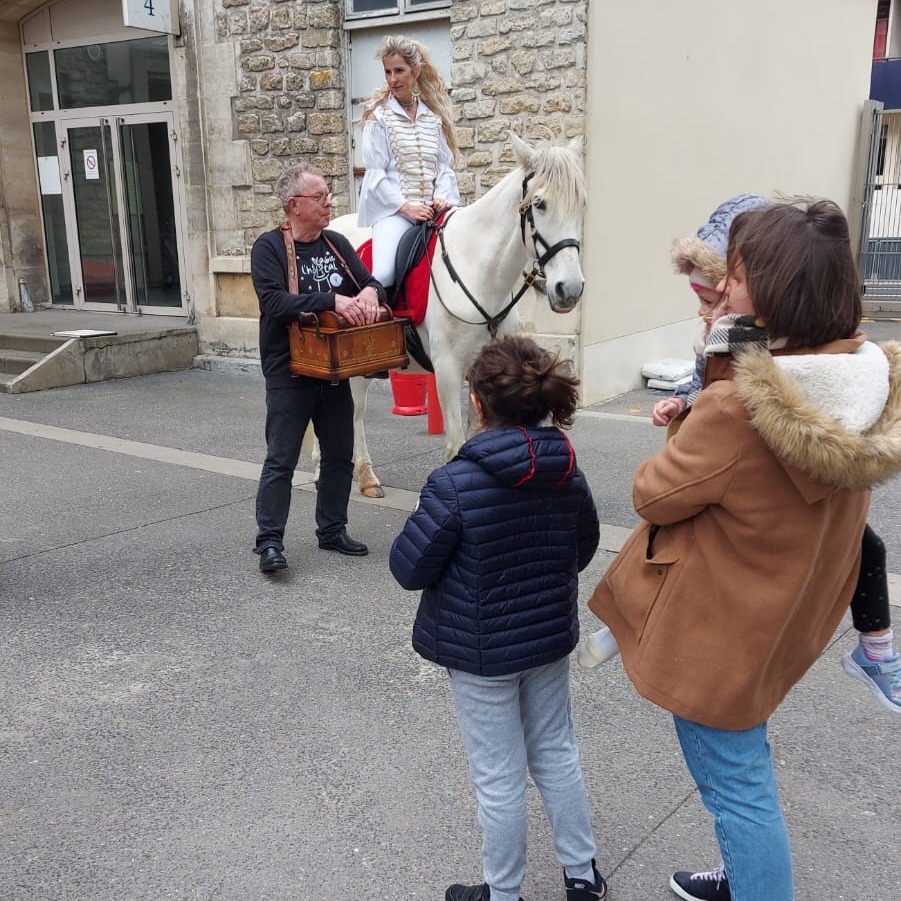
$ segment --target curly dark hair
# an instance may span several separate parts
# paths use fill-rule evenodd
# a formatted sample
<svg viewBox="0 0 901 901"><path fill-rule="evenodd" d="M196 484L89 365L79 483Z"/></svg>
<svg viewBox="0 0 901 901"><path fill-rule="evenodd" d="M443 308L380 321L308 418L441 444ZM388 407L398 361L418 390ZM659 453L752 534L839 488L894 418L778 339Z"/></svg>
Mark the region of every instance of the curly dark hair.
<svg viewBox="0 0 901 901"><path fill-rule="evenodd" d="M468 377L470 388L482 407L482 416L486 427L537 426L549 419L557 427L570 427L578 404L578 379L572 371L572 364L538 345L533 339L522 335L511 335L491 342L484 347L471 367Z"/></svg>

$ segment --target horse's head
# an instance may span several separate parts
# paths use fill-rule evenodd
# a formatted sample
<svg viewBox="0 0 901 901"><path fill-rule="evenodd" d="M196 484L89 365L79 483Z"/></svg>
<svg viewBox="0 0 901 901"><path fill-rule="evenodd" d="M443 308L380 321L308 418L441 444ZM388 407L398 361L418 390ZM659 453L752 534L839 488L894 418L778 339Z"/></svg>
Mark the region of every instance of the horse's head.
<svg viewBox="0 0 901 901"><path fill-rule="evenodd" d="M524 172L522 201L520 206L521 224L524 242L531 242L535 261L533 272L541 281L552 310L561 313L568 312L576 306L583 292L584 280L579 258L583 214L586 202L586 191L581 159L581 139L575 139L566 147L548 145L534 150L511 131L510 139L519 164Z"/></svg>

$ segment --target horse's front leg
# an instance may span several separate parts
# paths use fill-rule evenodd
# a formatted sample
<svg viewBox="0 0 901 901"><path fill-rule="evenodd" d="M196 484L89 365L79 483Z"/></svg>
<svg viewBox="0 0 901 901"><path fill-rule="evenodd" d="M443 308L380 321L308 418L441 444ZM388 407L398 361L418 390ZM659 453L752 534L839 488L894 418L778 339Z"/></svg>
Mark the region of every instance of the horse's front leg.
<svg viewBox="0 0 901 901"><path fill-rule="evenodd" d="M461 403L461 393L463 382L462 368L453 360L439 360L433 356L437 392L444 422L445 433L446 455L448 460L453 458L466 439L466 433L463 423Z"/></svg>
<svg viewBox="0 0 901 901"><path fill-rule="evenodd" d="M360 377L351 379L351 389L354 401L354 447L355 471L360 491L364 496L374 498L381 498L385 496L380 481L374 472L366 440L364 423L369 387L371 380Z"/></svg>

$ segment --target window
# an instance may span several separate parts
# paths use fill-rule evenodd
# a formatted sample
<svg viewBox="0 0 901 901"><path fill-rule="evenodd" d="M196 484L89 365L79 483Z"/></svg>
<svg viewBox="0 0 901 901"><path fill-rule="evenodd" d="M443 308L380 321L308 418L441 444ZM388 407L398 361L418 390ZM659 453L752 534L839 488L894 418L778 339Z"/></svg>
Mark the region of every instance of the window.
<svg viewBox="0 0 901 901"><path fill-rule="evenodd" d="M60 109L71 109L96 106L167 101L172 99L167 36L56 49L54 53Z"/></svg>
<svg viewBox="0 0 901 901"><path fill-rule="evenodd" d="M30 105L31 112L53 110L52 80L48 51L39 52L26 54L26 63Z"/></svg>
<svg viewBox="0 0 901 901"><path fill-rule="evenodd" d="M381 16L398 16L403 17L412 13L425 12L430 10L447 9L451 4L450 0L346 0L347 18Z"/></svg>

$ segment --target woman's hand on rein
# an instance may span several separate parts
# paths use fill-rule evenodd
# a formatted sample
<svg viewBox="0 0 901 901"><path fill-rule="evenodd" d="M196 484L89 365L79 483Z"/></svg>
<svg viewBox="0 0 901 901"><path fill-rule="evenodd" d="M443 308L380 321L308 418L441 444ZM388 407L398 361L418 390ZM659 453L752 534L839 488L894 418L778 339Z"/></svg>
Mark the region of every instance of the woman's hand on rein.
<svg viewBox="0 0 901 901"><path fill-rule="evenodd" d="M424 203L405 202L400 209L400 213L412 221L417 222L422 222L430 220L434 213L432 205Z"/></svg>

